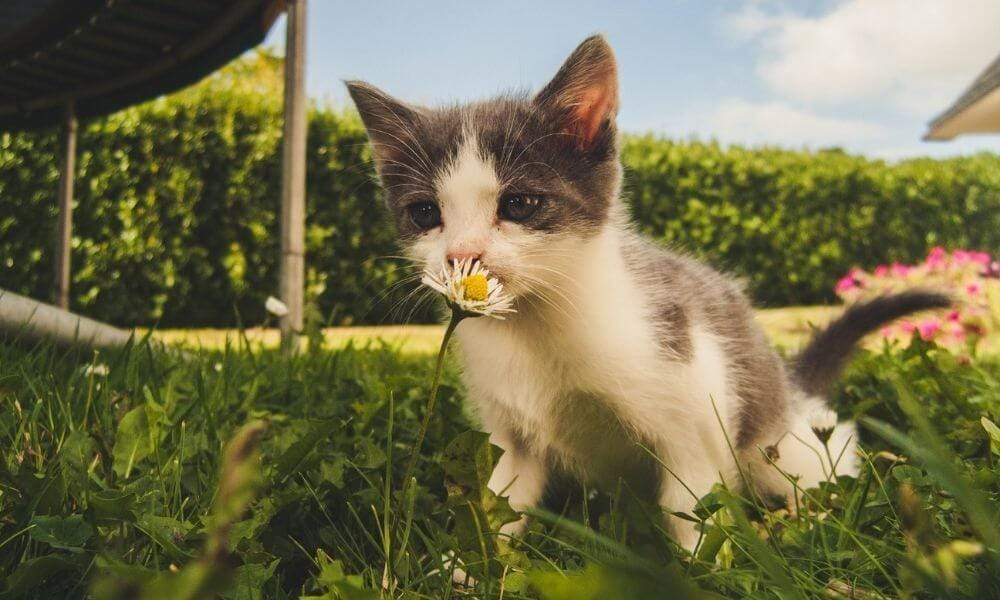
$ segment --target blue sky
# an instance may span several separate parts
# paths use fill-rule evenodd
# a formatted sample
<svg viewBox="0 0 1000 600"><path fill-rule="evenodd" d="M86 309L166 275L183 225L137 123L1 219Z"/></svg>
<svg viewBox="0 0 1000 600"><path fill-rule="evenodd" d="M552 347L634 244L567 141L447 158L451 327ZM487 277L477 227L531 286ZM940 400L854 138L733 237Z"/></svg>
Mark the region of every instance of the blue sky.
<svg viewBox="0 0 1000 600"><path fill-rule="evenodd" d="M680 138L717 139L723 142L817 148L837 145L856 152L889 158L926 154L947 155L983 150L1000 152L1000 136L967 136L945 144L920 142L927 121L951 103L1000 50L996 29L1000 21L1000 3L996 0L893 0L721 1L673 0L457 2L440 0L413 2L310 0L306 86L311 97L337 106L349 103L340 80L362 78L401 98L427 104L484 97L503 89L543 86L579 41L595 31L606 35L618 54L621 82L620 126L627 131L650 131ZM278 21L265 43L283 46L284 22Z"/></svg>

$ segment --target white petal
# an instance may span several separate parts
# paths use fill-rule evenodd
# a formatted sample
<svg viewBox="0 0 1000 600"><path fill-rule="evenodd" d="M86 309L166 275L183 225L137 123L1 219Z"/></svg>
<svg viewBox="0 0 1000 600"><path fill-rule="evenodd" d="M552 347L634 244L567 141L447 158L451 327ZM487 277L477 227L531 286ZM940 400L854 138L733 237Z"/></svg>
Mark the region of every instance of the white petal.
<svg viewBox="0 0 1000 600"><path fill-rule="evenodd" d="M276 316L283 317L288 314L289 310L286 304L277 298L269 295L265 302L265 307L267 311Z"/></svg>
<svg viewBox="0 0 1000 600"><path fill-rule="evenodd" d="M105 364L89 364L84 367L83 372L84 376L107 376L110 371L109 367Z"/></svg>
<svg viewBox="0 0 1000 600"><path fill-rule="evenodd" d="M837 421L837 413L826 407L815 410L810 416L810 427L815 430L824 431L832 430L836 427Z"/></svg>
<svg viewBox="0 0 1000 600"><path fill-rule="evenodd" d="M426 273L421 279L421 283L426 286L442 294L447 294L447 291L444 285L438 281L432 276Z"/></svg>

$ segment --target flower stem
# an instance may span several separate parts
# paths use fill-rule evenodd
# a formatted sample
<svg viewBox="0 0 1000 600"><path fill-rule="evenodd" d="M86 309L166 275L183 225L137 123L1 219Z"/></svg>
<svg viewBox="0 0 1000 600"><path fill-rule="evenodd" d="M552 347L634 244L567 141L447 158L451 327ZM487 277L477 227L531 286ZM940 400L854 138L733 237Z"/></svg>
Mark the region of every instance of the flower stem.
<svg viewBox="0 0 1000 600"><path fill-rule="evenodd" d="M828 441L824 441L823 443L826 454L829 461L831 469L832 481L835 485L838 482L835 463L832 454L830 450Z"/></svg>
<svg viewBox="0 0 1000 600"><path fill-rule="evenodd" d="M458 312L453 310L451 318L444 334L436 362L431 390L423 419L404 474L403 487L403 494L404 502L409 490L411 477L418 457L424 441L435 406L444 364L444 360L450 339L462 317Z"/></svg>

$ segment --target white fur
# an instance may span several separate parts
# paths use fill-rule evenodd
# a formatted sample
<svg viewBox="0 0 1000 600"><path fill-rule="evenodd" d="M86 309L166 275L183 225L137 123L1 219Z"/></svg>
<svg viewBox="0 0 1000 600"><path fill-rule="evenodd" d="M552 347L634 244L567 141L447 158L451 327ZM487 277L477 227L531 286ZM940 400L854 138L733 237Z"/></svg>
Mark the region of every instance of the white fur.
<svg viewBox="0 0 1000 600"><path fill-rule="evenodd" d="M491 160L482 158L475 137L468 132L453 162L435 182L444 225L423 235L410 249L411 256L425 264L438 264L451 253L482 255L482 260L517 297L518 314L508 320L465 319L456 330L468 392L494 442L506 451L490 481L491 489L507 495L517 509L537 504L545 487L548 463L559 463L595 484L614 485L652 453L665 471L658 499L666 510L688 512L717 480L738 485L738 461L747 466L761 490L795 497L791 486L775 466L767 463L757 447L733 454L739 403L730 384L734 377L721 341L696 319L689 324L693 353L689 362L669 355L657 341L648 297L624 263L622 220L614 216L599 234L583 239L566 235L537 233L495 218L500 185ZM800 482L808 488L826 477L821 455L815 452L818 442L808 426L817 399L794 402L789 415L774 415L779 468L801 476ZM854 472L852 425L836 429L830 447L847 448L838 473ZM669 519L679 543L694 548L700 536L688 521ZM515 533L524 523L516 523L505 530Z"/></svg>
<svg viewBox="0 0 1000 600"><path fill-rule="evenodd" d="M823 398L809 397L800 399L775 445L777 459L769 460L762 452L750 453L745 457L754 485L759 489L784 496L790 509L796 509L799 505L803 491L817 486L820 482L833 480L834 475L856 475L859 467L856 451L857 443L857 432L854 422L842 422L837 424L825 448L812 429L814 415L818 412L829 410Z"/></svg>

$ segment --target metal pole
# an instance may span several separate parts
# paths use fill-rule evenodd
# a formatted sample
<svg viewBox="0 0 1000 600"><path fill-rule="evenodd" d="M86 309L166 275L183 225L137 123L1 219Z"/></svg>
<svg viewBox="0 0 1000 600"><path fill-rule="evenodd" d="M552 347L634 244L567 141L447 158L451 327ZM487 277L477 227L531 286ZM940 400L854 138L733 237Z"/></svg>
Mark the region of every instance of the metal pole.
<svg viewBox="0 0 1000 600"><path fill-rule="evenodd" d="M288 314L280 319L282 347L289 352L298 351L299 337L303 325L304 261L305 200L305 169L307 125L306 120L306 99L304 83L306 31L306 0L290 0L287 5L286 49L285 61L281 223L281 251L279 295L288 308Z"/></svg>
<svg viewBox="0 0 1000 600"><path fill-rule="evenodd" d="M61 140L60 175L58 198L59 207L55 261L55 304L61 308L68 309L69 300L71 264L72 220L76 146L78 124L73 103L71 101L66 103Z"/></svg>

